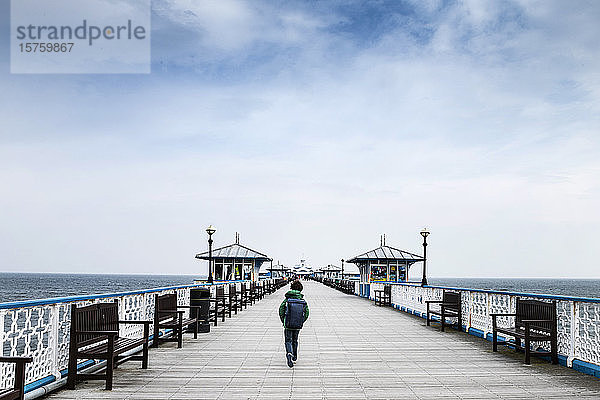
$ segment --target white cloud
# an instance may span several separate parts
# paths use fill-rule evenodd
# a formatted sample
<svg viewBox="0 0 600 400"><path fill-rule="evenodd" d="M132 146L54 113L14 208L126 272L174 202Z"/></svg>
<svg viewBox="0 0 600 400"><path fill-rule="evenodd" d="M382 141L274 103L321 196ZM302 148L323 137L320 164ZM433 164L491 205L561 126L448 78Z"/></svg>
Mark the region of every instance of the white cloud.
<svg viewBox="0 0 600 400"><path fill-rule="evenodd" d="M425 224L432 230L431 271L436 276L563 276L568 261L583 265L577 276L597 276L598 249L592 242L600 224L595 207L600 201L600 182L597 56L582 30L598 30L579 14L578 26L551 28L557 11L534 15L524 6L526 17L538 21L524 30L501 30L467 40L476 51L463 51L465 34L472 26L493 26L501 11L463 5L434 17L435 36L431 42L394 41L394 31L365 49L348 42L344 35L319 34L336 16L324 18L299 10L275 10L238 2L172 2L156 12L203 33L202 45L220 54L211 59L219 69L222 53L252 55L253 43L269 41L297 46L291 60L279 55L256 63L274 74L255 74L254 65L239 64L249 76L224 82L191 75L161 74L132 82L133 78L89 78L24 81L3 77L14 96L0 100L6 132L2 134L0 207L11 211L0 216L0 252L7 255L4 268L74 271L102 267L107 272L160 272L165 265L176 265L184 273L194 273L199 267L192 254L206 246L203 230L208 223L218 226L217 243L231 243L235 231L242 232L242 241L290 265L304 253L314 265L329 264L377 246L379 233L387 232L389 243L420 253L419 231ZM566 29L574 53L563 55L564 41L549 42L545 32ZM342 49L338 59L327 52ZM37 110L37 118L29 118L29 109ZM507 50L527 58L507 56ZM441 9L434 3L429 12Z"/></svg>

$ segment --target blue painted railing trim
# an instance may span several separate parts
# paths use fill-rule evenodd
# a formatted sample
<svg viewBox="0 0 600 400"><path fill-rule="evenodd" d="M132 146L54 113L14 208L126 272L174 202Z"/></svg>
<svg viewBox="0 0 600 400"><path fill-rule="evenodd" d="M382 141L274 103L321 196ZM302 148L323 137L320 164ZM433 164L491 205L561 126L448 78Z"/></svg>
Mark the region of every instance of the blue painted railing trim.
<svg viewBox="0 0 600 400"><path fill-rule="evenodd" d="M593 376L597 378L600 378L600 366L587 362L576 359L574 359L573 362L573 369Z"/></svg>
<svg viewBox="0 0 600 400"><path fill-rule="evenodd" d="M50 375L50 376L45 377L38 380L25 385L24 390L25 393L35 390L39 388L55 381L56 381L56 377L54 375Z"/></svg>
<svg viewBox="0 0 600 400"><path fill-rule="evenodd" d="M42 299L0 303L0 309L9 309L35 306L70 302L123 296L157 292L166 290L170 290L187 288L191 288L241 282L245 281L235 280L237 281L219 281L212 284L204 283L166 287L140 290L123 292L108 293L77 296L62 297Z"/></svg>
<svg viewBox="0 0 600 400"><path fill-rule="evenodd" d="M25 393L32 391L56 381L56 377L54 375L50 375L43 378L37 380L33 382L26 384L24 390ZM97 363L93 360L87 360L78 364L76 369L81 370ZM68 369L64 369L60 371L61 377L62 379L68 375Z"/></svg>
<svg viewBox="0 0 600 400"><path fill-rule="evenodd" d="M592 298L571 296L557 295L534 293L515 292L483 289L467 288L453 287L429 285L422 286L428 288L468 291L484 293L499 294L510 295L548 299L583 302L600 303L600 298ZM421 287L421 285L401 282L377 282L380 283L384 283L393 285L410 286L416 286Z"/></svg>

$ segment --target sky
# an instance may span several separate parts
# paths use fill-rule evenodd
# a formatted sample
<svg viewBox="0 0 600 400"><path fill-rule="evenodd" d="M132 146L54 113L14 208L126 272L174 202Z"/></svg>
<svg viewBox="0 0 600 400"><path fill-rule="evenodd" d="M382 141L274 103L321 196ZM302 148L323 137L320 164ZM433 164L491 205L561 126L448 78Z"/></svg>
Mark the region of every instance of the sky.
<svg viewBox="0 0 600 400"><path fill-rule="evenodd" d="M215 225L214 247L231 244L239 231L242 243L290 266L304 258L314 266L334 264L379 246L380 235L386 233L388 245L422 255L421 228L430 230L427 251L429 277L551 277L600 278L600 40L600 3L596 1L316 1L152 0L151 74L10 74L9 1L0 1L0 261L0 271L39 272L204 274L207 267L193 256L207 249L206 226Z"/></svg>

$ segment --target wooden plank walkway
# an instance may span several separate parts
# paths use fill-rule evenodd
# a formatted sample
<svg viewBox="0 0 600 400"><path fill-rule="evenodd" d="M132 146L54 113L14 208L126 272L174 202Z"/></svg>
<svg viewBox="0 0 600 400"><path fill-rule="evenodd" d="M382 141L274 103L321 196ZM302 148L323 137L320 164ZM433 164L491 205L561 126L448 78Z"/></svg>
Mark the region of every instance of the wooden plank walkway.
<svg viewBox="0 0 600 400"><path fill-rule="evenodd" d="M116 371L114 391L103 391L103 382L93 381L79 384L75 391L62 390L47 397L53 399L342 399L533 399L600 399L600 380L566 368L535 360L531 366L524 365L522 356L506 350L493 354L489 342L455 331L441 333L437 327L426 327L424 320L389 308L376 307L370 301L338 292L315 282L305 282L305 294L311 310L310 317L300 335L299 360L293 370L287 367L284 356L283 334L277 311L287 287L269 296L195 340L190 336L186 336L183 349L176 349L174 344L166 344L158 349L151 349L149 370L140 370L136 363L126 363Z"/></svg>

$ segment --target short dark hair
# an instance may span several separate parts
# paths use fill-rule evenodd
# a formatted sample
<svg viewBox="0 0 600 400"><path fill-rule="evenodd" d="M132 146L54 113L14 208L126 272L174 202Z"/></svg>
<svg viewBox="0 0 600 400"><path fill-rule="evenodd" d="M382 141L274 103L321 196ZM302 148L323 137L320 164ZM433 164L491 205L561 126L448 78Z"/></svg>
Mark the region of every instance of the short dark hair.
<svg viewBox="0 0 600 400"><path fill-rule="evenodd" d="M291 283L291 290L303 291L303 286L301 282L298 280L296 280Z"/></svg>

